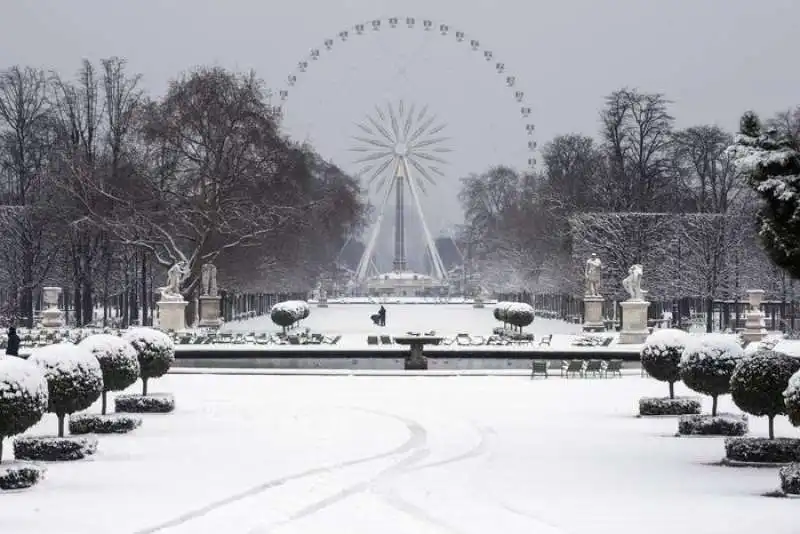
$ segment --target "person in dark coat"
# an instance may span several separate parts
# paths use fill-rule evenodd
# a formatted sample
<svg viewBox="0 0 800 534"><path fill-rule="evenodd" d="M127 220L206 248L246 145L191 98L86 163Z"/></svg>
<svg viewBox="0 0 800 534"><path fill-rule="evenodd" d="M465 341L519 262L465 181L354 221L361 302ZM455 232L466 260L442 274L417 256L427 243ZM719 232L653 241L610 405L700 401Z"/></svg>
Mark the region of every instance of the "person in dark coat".
<svg viewBox="0 0 800 534"><path fill-rule="evenodd" d="M6 351L6 355L18 356L20 341L20 339L16 332L16 328L12 325L8 330L8 335Z"/></svg>
<svg viewBox="0 0 800 534"><path fill-rule="evenodd" d="M380 321L380 326L385 326L386 324L386 311L385 306L381 305L379 310L378 313Z"/></svg>

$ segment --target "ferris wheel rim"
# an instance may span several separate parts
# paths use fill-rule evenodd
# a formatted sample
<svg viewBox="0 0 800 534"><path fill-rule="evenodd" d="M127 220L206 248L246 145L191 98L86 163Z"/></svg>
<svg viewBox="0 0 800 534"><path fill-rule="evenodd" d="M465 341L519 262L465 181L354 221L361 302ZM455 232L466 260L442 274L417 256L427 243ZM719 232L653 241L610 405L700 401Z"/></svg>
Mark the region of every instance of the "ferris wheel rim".
<svg viewBox="0 0 800 534"><path fill-rule="evenodd" d="M535 155L538 149L538 144L533 138L537 129L530 117L534 111L525 98L525 92L517 87L518 78L510 73L505 64L488 48L484 47L478 38L440 20L407 16L382 16L380 17L359 22L345 28L324 39L322 46L311 48L308 54L299 61L283 83L283 88L279 90L278 95L280 101L279 105L274 107L279 116L283 117L285 105L289 98L290 88L296 86L302 75L307 72L310 66L324 56L323 52L332 52L336 43L346 43L354 37L369 33L379 32L381 28L387 25L393 30L401 26L412 28L422 27L423 31L436 33L441 36L454 35L457 42L467 43L472 51L481 53L486 62L493 63L496 74L505 74L506 85L513 90L513 97L519 105L520 114L525 121L524 131L530 138L527 143L528 157L527 170L535 169L537 162Z"/></svg>

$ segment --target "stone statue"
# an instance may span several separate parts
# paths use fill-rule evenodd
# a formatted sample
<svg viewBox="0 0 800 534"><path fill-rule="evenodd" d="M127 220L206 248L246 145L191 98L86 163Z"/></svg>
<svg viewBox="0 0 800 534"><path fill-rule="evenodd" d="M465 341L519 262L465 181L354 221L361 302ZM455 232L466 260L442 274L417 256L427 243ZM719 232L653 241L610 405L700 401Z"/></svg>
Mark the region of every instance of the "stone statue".
<svg viewBox="0 0 800 534"><path fill-rule="evenodd" d="M210 263L205 263L201 268L201 287L200 292L202 296L209 296L216 297L218 293L217 281L216 277L217 271L216 266Z"/></svg>
<svg viewBox="0 0 800 534"><path fill-rule="evenodd" d="M628 275L622 282L623 287L630 295L629 301L644 301L644 295L641 286L641 282L643 274L643 267L639 264L635 264L629 268Z"/></svg>
<svg viewBox="0 0 800 534"><path fill-rule="evenodd" d="M598 287L601 280L602 263L596 253L592 253L590 258L586 262L584 274L586 283L586 289L585 296L594 297L600 297Z"/></svg>
<svg viewBox="0 0 800 534"><path fill-rule="evenodd" d="M169 301L182 301L183 297L180 291L180 284L188 277L189 271L188 264L184 261L179 261L170 268L167 272L167 285L158 289L161 295L162 300Z"/></svg>

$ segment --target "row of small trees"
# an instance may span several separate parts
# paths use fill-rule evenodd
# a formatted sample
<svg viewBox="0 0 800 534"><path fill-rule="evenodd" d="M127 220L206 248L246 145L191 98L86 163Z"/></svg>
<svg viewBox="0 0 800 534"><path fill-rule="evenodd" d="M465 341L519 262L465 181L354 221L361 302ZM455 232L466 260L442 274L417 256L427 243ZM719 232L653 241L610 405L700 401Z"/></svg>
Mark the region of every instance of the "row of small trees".
<svg viewBox="0 0 800 534"><path fill-rule="evenodd" d="M55 461L81 459L97 450L97 438L88 434L125 433L137 428L142 420L130 412L167 412L175 409L172 395L147 396L147 380L165 375L174 360L174 346L171 339L161 332L146 328L127 330L121 337L105 334L91 335L76 344L70 343L53 344L36 350L27 360L12 356L0 358L0 388L6 394L0 395L0 460L2 460L2 439L24 432L39 421L46 412L55 414L58 422L57 435L53 437L23 436L14 440L14 452L17 460L40 460ZM32 464L19 463L6 466L0 471L0 489L14 489L32 486L41 478L42 470ZM107 414L107 392L124 390L141 377L143 385L142 395L119 395L115 400L115 414ZM89 408L101 398L101 414L78 413ZM71 436L65 436L65 424L68 419Z"/></svg>
<svg viewBox="0 0 800 534"><path fill-rule="evenodd" d="M765 463L796 462L781 471L782 487L787 493L800 493L800 439L775 439L774 423L776 416L787 415L794 426L800 426L800 359L773 350L759 349L754 354L746 354L743 348L730 336L711 334L692 336L681 330L665 329L654 332L648 337L641 352L642 366L651 377L669 384L669 398L644 398L640 400L640 415L680 415L678 433L687 435L702 434L731 436L725 442L726 462ZM729 393L735 405L747 414L768 419L768 439L744 437L748 430L747 417L718 413L718 398ZM682 381L689 389L712 398L711 416L700 415L701 407L698 399L674 397L674 383Z"/></svg>

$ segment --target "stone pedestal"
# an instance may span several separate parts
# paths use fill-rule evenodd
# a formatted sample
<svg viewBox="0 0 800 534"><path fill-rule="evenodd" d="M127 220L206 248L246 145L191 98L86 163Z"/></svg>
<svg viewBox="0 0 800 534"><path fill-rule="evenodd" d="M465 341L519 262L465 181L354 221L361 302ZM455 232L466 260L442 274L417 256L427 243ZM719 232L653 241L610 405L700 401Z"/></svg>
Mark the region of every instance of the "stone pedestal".
<svg viewBox="0 0 800 534"><path fill-rule="evenodd" d="M584 316L583 331L588 332L599 332L605 330L605 325L603 321L602 311L603 307L604 297L600 296L584 296Z"/></svg>
<svg viewBox="0 0 800 534"><path fill-rule="evenodd" d="M764 290L747 290L748 298L749 308L746 314L745 321L745 328L742 334L743 339L748 342L758 342L762 340L766 337L767 333L765 326L765 319L763 314L760 309L760 306L764 296Z"/></svg>
<svg viewBox="0 0 800 534"><path fill-rule="evenodd" d="M327 294L323 292L324 293L321 293L318 299L317 306L317 307L322 308L327 308L328 306Z"/></svg>
<svg viewBox="0 0 800 534"><path fill-rule="evenodd" d="M480 294L474 298L473 303L473 308L479 309L480 308L484 308L485 306L483 298Z"/></svg>
<svg viewBox="0 0 800 534"><path fill-rule="evenodd" d="M186 329L185 313L185 309L188 303L184 300L165 300L161 299L157 304L159 311L159 328L164 331L171 331L178 332Z"/></svg>
<svg viewBox="0 0 800 534"><path fill-rule="evenodd" d="M199 315L198 326L204 328L218 328L223 324L223 320L220 315L220 307L221 297L204 295L199 297Z"/></svg>
<svg viewBox="0 0 800 534"><path fill-rule="evenodd" d="M618 342L620 344L639 344L644 342L649 335L649 331L647 325L647 311L650 304L647 300L635 301L628 300L620 303L622 310L622 325Z"/></svg>
<svg viewBox="0 0 800 534"><path fill-rule="evenodd" d="M43 328L60 328L64 326L64 312L58 308L58 301L63 289L59 287L42 287L43 295L43 301L45 309L42 312L42 316L41 323Z"/></svg>

